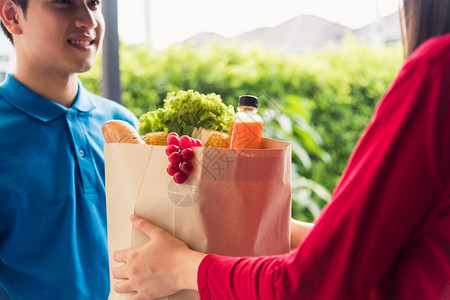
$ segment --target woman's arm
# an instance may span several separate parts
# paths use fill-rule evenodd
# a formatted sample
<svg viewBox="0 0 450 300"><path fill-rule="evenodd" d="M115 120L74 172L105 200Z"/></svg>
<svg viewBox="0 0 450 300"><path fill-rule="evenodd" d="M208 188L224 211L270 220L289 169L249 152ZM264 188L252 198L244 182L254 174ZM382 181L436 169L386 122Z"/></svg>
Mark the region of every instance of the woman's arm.
<svg viewBox="0 0 450 300"><path fill-rule="evenodd" d="M291 246L290 244L291 251L297 248L300 244L305 238L308 233L310 232L314 225L313 223L309 223L300 221L293 219L291 219Z"/></svg>
<svg viewBox="0 0 450 300"><path fill-rule="evenodd" d="M130 249L118 251L114 253L114 260L125 263L124 265L114 270L112 275L117 279L128 279L115 284L115 291L119 293L127 293L136 292L135 297L140 297L148 299L154 299L171 294L175 293L184 289L198 290L197 281L198 268L201 262L206 255L189 249L183 242L177 239L165 231L153 225L147 221L133 214L131 221L134 226L149 237L150 241L142 246L135 249ZM315 224L298 221L292 218L291 223L291 250L295 249L301 243Z"/></svg>

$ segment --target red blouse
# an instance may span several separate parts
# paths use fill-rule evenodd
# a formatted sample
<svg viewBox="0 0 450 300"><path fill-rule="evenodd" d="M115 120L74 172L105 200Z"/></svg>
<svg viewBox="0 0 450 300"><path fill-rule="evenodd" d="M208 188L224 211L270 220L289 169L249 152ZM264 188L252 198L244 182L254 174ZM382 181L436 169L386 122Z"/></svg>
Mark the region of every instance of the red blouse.
<svg viewBox="0 0 450 300"><path fill-rule="evenodd" d="M297 250L289 254L278 256L247 258L225 257L211 254L205 257L199 268L198 282L201 299L417 299L450 299L450 33L427 41L408 58L396 79L379 104L370 122L355 149L329 203L316 221L316 225Z"/></svg>

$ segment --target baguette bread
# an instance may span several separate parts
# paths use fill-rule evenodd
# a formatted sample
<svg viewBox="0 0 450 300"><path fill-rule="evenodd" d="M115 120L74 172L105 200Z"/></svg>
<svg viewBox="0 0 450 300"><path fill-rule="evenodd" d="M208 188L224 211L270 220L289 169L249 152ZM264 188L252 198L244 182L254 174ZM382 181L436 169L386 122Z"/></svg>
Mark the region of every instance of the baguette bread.
<svg viewBox="0 0 450 300"><path fill-rule="evenodd" d="M104 136L107 143L122 143L141 144L145 144L145 143L140 136L136 130L132 125L125 121L119 120L112 120L105 123L102 127L102 131Z"/></svg>

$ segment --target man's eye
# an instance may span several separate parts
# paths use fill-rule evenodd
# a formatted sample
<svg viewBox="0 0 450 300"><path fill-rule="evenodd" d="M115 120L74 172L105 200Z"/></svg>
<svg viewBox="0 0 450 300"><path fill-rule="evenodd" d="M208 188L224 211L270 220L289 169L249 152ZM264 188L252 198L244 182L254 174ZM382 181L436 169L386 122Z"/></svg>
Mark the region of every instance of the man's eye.
<svg viewBox="0 0 450 300"><path fill-rule="evenodd" d="M71 3L70 0L55 0L55 3L66 4L70 4Z"/></svg>
<svg viewBox="0 0 450 300"><path fill-rule="evenodd" d="M90 7L97 7L101 5L101 1L89 1L88 4Z"/></svg>

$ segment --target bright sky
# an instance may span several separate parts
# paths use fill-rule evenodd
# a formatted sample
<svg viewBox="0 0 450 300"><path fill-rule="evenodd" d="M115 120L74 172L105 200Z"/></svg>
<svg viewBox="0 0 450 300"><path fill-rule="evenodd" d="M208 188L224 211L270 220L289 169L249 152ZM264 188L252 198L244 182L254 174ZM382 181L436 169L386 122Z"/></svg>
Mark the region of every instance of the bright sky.
<svg viewBox="0 0 450 300"><path fill-rule="evenodd" d="M353 29L361 27L375 20L378 2L379 15L384 16L396 11L398 7L398 0L132 0L118 0L119 28L119 34L123 42L131 44L144 42L147 36L145 10L149 11L150 29L150 35L153 47L160 50L174 43L185 40L201 32L214 32L227 37L232 37L246 31L258 28L275 26L301 14L312 14L348 27Z"/></svg>

